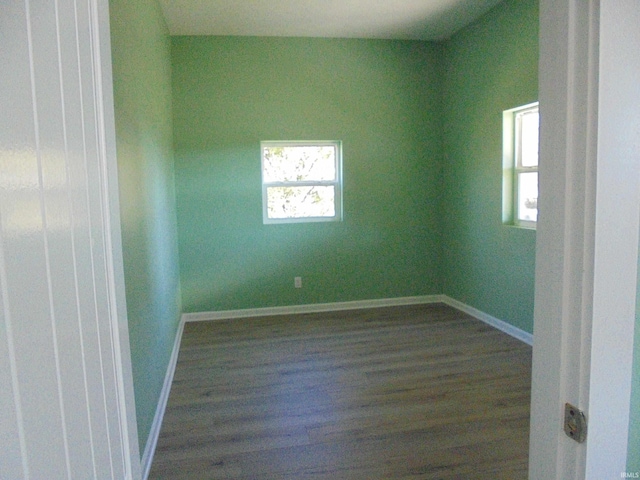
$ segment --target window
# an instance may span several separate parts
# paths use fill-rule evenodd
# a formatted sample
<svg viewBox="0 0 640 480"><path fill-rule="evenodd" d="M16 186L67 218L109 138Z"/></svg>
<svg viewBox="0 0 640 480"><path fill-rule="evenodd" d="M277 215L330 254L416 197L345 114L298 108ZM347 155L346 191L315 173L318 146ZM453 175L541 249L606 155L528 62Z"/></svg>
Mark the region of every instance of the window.
<svg viewBox="0 0 640 480"><path fill-rule="evenodd" d="M311 141L307 142L295 141L262 141L261 146L262 172L263 220L265 224L303 222L340 221L342 216L341 187L341 143L336 141Z"/></svg>
<svg viewBox="0 0 640 480"><path fill-rule="evenodd" d="M503 222L524 227L535 228L538 214L537 202L538 198L538 152L539 130L539 115L538 102L514 109L505 111L503 115L503 148L504 152L503 167Z"/></svg>

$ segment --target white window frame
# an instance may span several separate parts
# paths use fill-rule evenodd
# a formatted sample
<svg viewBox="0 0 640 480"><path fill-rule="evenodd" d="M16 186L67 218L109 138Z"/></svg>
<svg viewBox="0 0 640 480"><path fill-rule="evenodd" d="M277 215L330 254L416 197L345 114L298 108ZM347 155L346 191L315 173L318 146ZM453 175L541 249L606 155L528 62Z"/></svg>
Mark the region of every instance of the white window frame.
<svg viewBox="0 0 640 480"><path fill-rule="evenodd" d="M502 219L504 224L531 229L536 229L537 221L519 219L519 176L523 173L538 173L538 167L523 167L521 159L521 128L520 119L522 114L539 110L539 103L535 102L512 109L503 112L503 212Z"/></svg>
<svg viewBox="0 0 640 480"><path fill-rule="evenodd" d="M322 140L324 141L261 141L260 145L262 188L263 218L263 224L276 224L299 223L322 222L334 222L342 220L342 141ZM307 180L303 181L290 181L286 182L282 181L278 182L274 181L268 182L264 180L264 160L265 156L264 152L266 148L294 147L304 147L307 146L311 147L322 146L331 146L335 148L335 155L334 159L336 176L333 180L311 181ZM273 187L305 187L308 186L334 186L334 210L335 214L333 216L311 217L279 218L270 218L268 210L268 188Z"/></svg>

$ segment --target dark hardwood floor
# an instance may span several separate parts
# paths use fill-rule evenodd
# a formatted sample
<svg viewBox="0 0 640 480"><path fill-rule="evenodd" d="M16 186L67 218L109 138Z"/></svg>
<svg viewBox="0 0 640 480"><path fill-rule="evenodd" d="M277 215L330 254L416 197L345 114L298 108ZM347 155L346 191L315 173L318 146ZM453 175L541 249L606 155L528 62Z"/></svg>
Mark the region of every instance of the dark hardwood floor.
<svg viewBox="0 0 640 480"><path fill-rule="evenodd" d="M423 305L186 324L173 384L150 475L151 479L317 480L468 479L527 479L531 357L531 347L444 304Z"/></svg>

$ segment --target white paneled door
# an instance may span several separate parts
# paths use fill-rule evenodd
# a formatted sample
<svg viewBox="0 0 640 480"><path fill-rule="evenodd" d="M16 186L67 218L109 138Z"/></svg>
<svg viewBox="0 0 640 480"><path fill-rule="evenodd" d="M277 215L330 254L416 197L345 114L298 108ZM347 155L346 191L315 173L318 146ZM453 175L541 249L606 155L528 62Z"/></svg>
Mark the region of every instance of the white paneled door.
<svg viewBox="0 0 640 480"><path fill-rule="evenodd" d="M97 478L138 478L140 474L122 274L110 69L108 3L103 0L6 0L0 10L0 478L20 479Z"/></svg>

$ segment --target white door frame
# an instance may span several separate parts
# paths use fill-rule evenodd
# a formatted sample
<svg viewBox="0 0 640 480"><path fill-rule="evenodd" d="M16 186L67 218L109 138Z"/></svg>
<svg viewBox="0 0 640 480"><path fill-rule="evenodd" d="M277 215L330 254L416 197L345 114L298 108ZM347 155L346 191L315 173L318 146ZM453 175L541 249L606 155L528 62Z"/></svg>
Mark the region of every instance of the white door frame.
<svg viewBox="0 0 640 480"><path fill-rule="evenodd" d="M99 125L104 148L102 158L103 174L103 207L105 211L105 228L108 234L106 254L107 258L111 310L112 314L110 321L113 334L116 365L116 376L118 388L118 399L120 411L119 421L121 426L123 450L127 480L136 480L142 478L142 470L138 436L131 358L125 284L120 213L113 89L109 0L93 0L95 7L93 23L97 48L94 53L98 99L98 118L103 120Z"/></svg>
<svg viewBox="0 0 640 480"><path fill-rule="evenodd" d="M640 114L638 110L640 63L637 54L640 43L640 4L635 0L540 0L540 92L541 131L540 162L540 213L537 236L530 460L530 479L549 480L620 478L626 467L638 255L638 234L640 227L640 157ZM564 402L569 402L586 412L588 427L587 441L580 445L565 435L562 428Z"/></svg>

